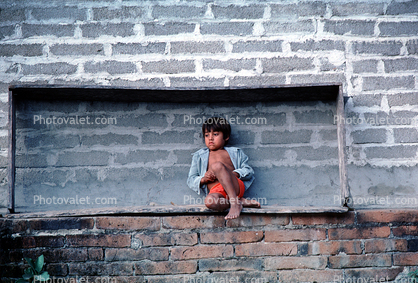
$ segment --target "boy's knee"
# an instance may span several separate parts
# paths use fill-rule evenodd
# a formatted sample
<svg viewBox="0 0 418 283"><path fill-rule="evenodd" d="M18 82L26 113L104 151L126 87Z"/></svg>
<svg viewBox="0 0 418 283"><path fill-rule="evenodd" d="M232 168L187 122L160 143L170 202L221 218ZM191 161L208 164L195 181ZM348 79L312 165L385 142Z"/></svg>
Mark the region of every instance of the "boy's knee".
<svg viewBox="0 0 418 283"><path fill-rule="evenodd" d="M218 202L216 197L212 196L213 195L209 195L205 198L204 202L206 207L210 209L216 209L217 207Z"/></svg>
<svg viewBox="0 0 418 283"><path fill-rule="evenodd" d="M212 165L211 163L210 169L214 172L217 172L226 168L224 164L222 162L218 161L216 163L215 161Z"/></svg>

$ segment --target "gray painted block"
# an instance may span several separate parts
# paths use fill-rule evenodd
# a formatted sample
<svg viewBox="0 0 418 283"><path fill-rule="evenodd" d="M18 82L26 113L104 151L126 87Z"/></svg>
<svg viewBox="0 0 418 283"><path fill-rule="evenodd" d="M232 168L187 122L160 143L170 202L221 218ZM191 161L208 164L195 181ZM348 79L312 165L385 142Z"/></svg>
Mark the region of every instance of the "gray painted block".
<svg viewBox="0 0 418 283"><path fill-rule="evenodd" d="M344 41L334 40L322 40L318 41L314 40L307 40L304 42L291 42L290 45L292 51L301 51L299 50L308 51L322 51L337 50L344 51L345 49L345 43Z"/></svg>
<svg viewBox="0 0 418 283"><path fill-rule="evenodd" d="M47 159L47 155L43 153L35 154L37 153L16 153L15 161L16 167L16 168L33 167L33 168L40 167L46 167L48 164Z"/></svg>
<svg viewBox="0 0 418 283"><path fill-rule="evenodd" d="M340 16L345 17L349 16L368 15L378 16L384 14L384 10L385 6L383 3L371 3L363 2L357 3L346 3L342 4L334 3L330 3L332 14L334 16Z"/></svg>
<svg viewBox="0 0 418 283"><path fill-rule="evenodd" d="M280 58L262 59L262 64L264 73L278 73L294 71L301 70L309 70L314 68L313 59L311 58L306 58L294 57L290 58L278 57Z"/></svg>
<svg viewBox="0 0 418 283"><path fill-rule="evenodd" d="M90 73L95 73L106 72L112 75L115 74L134 73L137 71L136 66L134 63L130 62L110 61L98 62L89 61L91 62L86 62L84 65L84 71Z"/></svg>
<svg viewBox="0 0 418 283"><path fill-rule="evenodd" d="M22 73L25 75L46 74L48 75L69 74L74 74L77 70L77 66L64 62L58 62L56 63L42 63L34 65L25 65L27 64L22 65Z"/></svg>
<svg viewBox="0 0 418 283"><path fill-rule="evenodd" d="M0 22L20 23L25 21L26 19L25 10L26 9L17 7L17 9L11 7L7 7L5 6L1 8L0 13Z"/></svg>
<svg viewBox="0 0 418 283"><path fill-rule="evenodd" d="M193 144L194 142L194 137L195 131L184 131L180 132L174 131L168 131L161 133L161 134L153 132L144 132L142 135L142 143L145 144L170 144L174 143L187 144Z"/></svg>
<svg viewBox="0 0 418 283"><path fill-rule="evenodd" d="M381 94L361 94L363 95L359 95L353 96L350 98L352 102L355 107L360 106L372 107L373 106L380 106L381 104L382 99L383 95Z"/></svg>
<svg viewBox="0 0 418 283"><path fill-rule="evenodd" d="M374 34L375 21L367 20L325 20L324 25L324 31L327 32L339 35L368 35L370 36Z"/></svg>
<svg viewBox="0 0 418 283"><path fill-rule="evenodd" d="M250 148L246 148L242 150L248 155L250 162L253 161L262 161L266 162L271 161L277 161L286 159L285 154L288 149L287 148L279 147L267 147L263 146L265 147Z"/></svg>
<svg viewBox="0 0 418 283"><path fill-rule="evenodd" d="M117 87L125 87L146 88L161 88L165 86L164 81L160 78L150 78L148 79L138 79L133 81L129 80L119 79L115 79L111 81L111 85Z"/></svg>
<svg viewBox="0 0 418 283"><path fill-rule="evenodd" d="M400 58L402 59L387 60L383 60L386 74L387 73L405 71L414 71L418 69L418 59L416 58Z"/></svg>
<svg viewBox="0 0 418 283"><path fill-rule="evenodd" d="M109 133L108 134L96 135L98 134L92 135L85 135L81 136L81 140L80 144L83 146L88 146L86 147L97 145L111 146L128 145L138 145L139 141L138 137L132 135L124 134L126 135L121 134Z"/></svg>
<svg viewBox="0 0 418 283"><path fill-rule="evenodd" d="M17 55L19 55L27 57L38 56L42 56L43 54L43 45L41 44L17 44L19 45L11 44L1 44L0 47L0 53L2 57L11 57Z"/></svg>
<svg viewBox="0 0 418 283"><path fill-rule="evenodd" d="M353 138L353 142L357 144L378 143L385 143L387 139L387 130L385 129L368 129L364 130L360 130L352 132L351 134Z"/></svg>
<svg viewBox="0 0 418 283"><path fill-rule="evenodd" d="M118 119L118 127L133 127L139 129L148 129L151 127L165 128L168 126L166 114L151 113L147 114L131 114L127 113L122 116Z"/></svg>
<svg viewBox="0 0 418 283"><path fill-rule="evenodd" d="M418 105L418 93L414 92L415 93L408 93L398 94L388 95L387 97L389 105L389 106L393 106L412 105Z"/></svg>
<svg viewBox="0 0 418 283"><path fill-rule="evenodd" d="M296 156L296 160L302 161L304 160L315 161L319 161L338 160L338 151L337 147L332 147L322 146L318 148L315 148L307 146L302 146L304 147L295 147L291 149L292 151L296 152L297 158Z"/></svg>
<svg viewBox="0 0 418 283"><path fill-rule="evenodd" d="M195 24L176 22L158 23L154 23L150 22L152 23L143 23L145 32L146 37L147 36L158 35L171 35L187 33L193 33L195 29Z"/></svg>
<svg viewBox="0 0 418 283"><path fill-rule="evenodd" d="M167 60L147 62L142 62L142 71L145 73L153 73L174 74L181 73L194 72L195 70L195 62L192 60L180 60L170 59L172 60Z"/></svg>
<svg viewBox="0 0 418 283"><path fill-rule="evenodd" d="M331 129L333 130L321 130L319 133L323 141L337 141L338 137L337 136L337 130L335 129Z"/></svg>
<svg viewBox="0 0 418 283"><path fill-rule="evenodd" d="M153 19L170 19L174 18L179 19L187 19L196 18L200 19L204 17L207 7L205 6L199 7L195 6L175 5L170 5L164 6L160 5L156 5L152 7L152 15L151 13Z"/></svg>
<svg viewBox="0 0 418 283"><path fill-rule="evenodd" d="M171 42L171 53L174 54L186 54L207 53L225 53L226 51L224 42L220 41L195 42L185 41L182 41L178 42Z"/></svg>
<svg viewBox="0 0 418 283"><path fill-rule="evenodd" d="M406 42L406 45L405 43L408 53L409 54L418 54L418 40L410 40Z"/></svg>
<svg viewBox="0 0 418 283"><path fill-rule="evenodd" d="M158 150L134 150L136 151L131 151L124 153L117 153L115 157L115 163L124 165L128 164L143 163L155 162L167 160L169 153L168 151Z"/></svg>
<svg viewBox="0 0 418 283"><path fill-rule="evenodd" d="M148 42L143 44L139 43L121 43L113 44L112 47L112 53L115 54L150 54L154 53L163 54L165 53L166 43L158 42L156 43Z"/></svg>
<svg viewBox="0 0 418 283"><path fill-rule="evenodd" d="M51 25L43 24L22 24L22 35L25 39L26 38L34 36L45 36L68 37L73 37L74 35L75 30L75 26L66 24L55 25L49 24Z"/></svg>
<svg viewBox="0 0 418 283"><path fill-rule="evenodd" d="M417 150L417 146L397 145L395 146L389 146L385 147L381 146L372 147L368 147L364 149L367 158L393 159L414 158L416 155Z"/></svg>
<svg viewBox="0 0 418 283"><path fill-rule="evenodd" d="M389 56L399 55L402 47L402 43L398 41L385 41L381 42L353 42L352 47L353 53L356 54L378 54L382 55Z"/></svg>
<svg viewBox="0 0 418 283"><path fill-rule="evenodd" d="M105 151L92 150L87 152L75 151L65 151L58 154L56 163L52 165L59 166L66 166L64 167L73 166L102 166L109 165L109 159L111 155L109 152Z"/></svg>
<svg viewBox="0 0 418 283"><path fill-rule="evenodd" d="M297 112L298 111L293 112L294 118L295 116L296 123L311 124L334 124L334 114L332 110L328 110L324 111L320 110L311 110L307 111Z"/></svg>
<svg viewBox="0 0 418 283"><path fill-rule="evenodd" d="M311 34L315 32L316 30L316 26L314 21L312 20L299 20L295 22L290 21L288 22L284 22L278 21L279 22L270 21L262 24L265 30L265 34L268 35L274 35L286 33L298 33Z"/></svg>
<svg viewBox="0 0 418 283"><path fill-rule="evenodd" d="M296 4L274 4L270 5L271 7L271 19L277 18L281 19L285 17L290 17L297 18L301 17L318 16L324 16L326 12L326 3L316 2L300 2Z"/></svg>
<svg viewBox="0 0 418 283"><path fill-rule="evenodd" d="M241 147L239 146L243 145L253 145L255 141L255 133L250 131L235 131L233 130L231 134L231 136L228 142L228 145Z"/></svg>
<svg viewBox="0 0 418 283"><path fill-rule="evenodd" d="M386 13L389 15L397 15L413 13L417 13L418 11L418 3L415 1L406 1L404 2L392 2L388 5Z"/></svg>
<svg viewBox="0 0 418 283"><path fill-rule="evenodd" d="M129 20L127 19L137 20L145 16L146 12L143 7L129 6L123 6L115 8L110 7L92 8L93 14L93 20L99 21L114 20L116 19L121 20Z"/></svg>
<svg viewBox="0 0 418 283"><path fill-rule="evenodd" d="M260 75L252 77L246 76L236 76L230 79L229 80L229 85L232 86L240 86L253 87L274 86L281 85L285 84L286 80L286 76L273 75L269 76L263 75Z"/></svg>
<svg viewBox="0 0 418 283"><path fill-rule="evenodd" d="M87 37L92 38L99 37L103 35L117 36L124 37L134 35L133 27L134 29L134 24L130 23L106 23L102 24L98 23L92 23L90 24L84 24L80 26L82 33L83 37Z"/></svg>
<svg viewBox="0 0 418 283"><path fill-rule="evenodd" d="M287 131L266 131L262 132L261 137L261 144L283 144L304 143L309 143L311 139L312 134L312 130L302 130L292 131L292 132L285 130Z"/></svg>
<svg viewBox="0 0 418 283"><path fill-rule="evenodd" d="M379 62L380 61L371 59L369 60L356 61L352 63L354 73L377 73L377 67Z"/></svg>
<svg viewBox="0 0 418 283"><path fill-rule="evenodd" d="M406 22L383 22L379 23L380 35L381 36L416 36L417 34L418 27L418 23L414 21L415 22L404 21Z"/></svg>
<svg viewBox="0 0 418 283"><path fill-rule="evenodd" d="M418 141L418 130L414 128L396 128L392 131L394 132L394 137L395 143L417 143Z"/></svg>
<svg viewBox="0 0 418 283"><path fill-rule="evenodd" d="M104 55L104 48L102 44L55 44L51 46L50 47L50 52L55 55Z"/></svg>
<svg viewBox="0 0 418 283"><path fill-rule="evenodd" d="M37 20L65 20L73 22L78 21L83 21L87 20L87 9L83 9L75 6L72 7L68 6L56 6L58 7L53 7L33 8L31 11L31 16Z"/></svg>
<svg viewBox="0 0 418 283"><path fill-rule="evenodd" d="M256 60L254 59L230 59L225 61L208 59L204 59L202 62L203 68L205 70L220 69L229 70L237 72L244 70L254 70L256 66Z"/></svg>
<svg viewBox="0 0 418 283"><path fill-rule="evenodd" d="M415 89L415 81L414 76L410 76L388 77L384 77L378 76L380 77L363 77L363 91L378 90L403 89Z"/></svg>
<svg viewBox="0 0 418 283"><path fill-rule="evenodd" d="M251 35L253 31L253 29L254 23L248 22L227 22L213 23L209 22L209 23L204 22L206 23L201 23L200 31L202 35L212 34L223 35L239 35L237 36Z"/></svg>
<svg viewBox="0 0 418 283"><path fill-rule="evenodd" d="M4 27L0 27L0 40L5 39L3 38L9 37L13 35L14 35L15 31L15 27L13 26L2 26Z"/></svg>
<svg viewBox="0 0 418 283"><path fill-rule="evenodd" d="M69 134L59 135L43 134L39 133L39 135L35 136L26 136L24 139L24 145L26 150L43 149L49 148L52 149L56 149L71 148L75 147L80 146L80 137L77 135Z"/></svg>
<svg viewBox="0 0 418 283"><path fill-rule="evenodd" d="M216 5L210 6L215 19L259 19L263 18L265 6L261 5L251 4L252 5L244 6L231 5L225 6Z"/></svg>
<svg viewBox="0 0 418 283"><path fill-rule="evenodd" d="M170 77L170 86L173 87L182 87L187 88L192 86L193 87L209 87L213 88L220 87L224 87L224 83L225 79L223 78L202 77L198 78L194 77Z"/></svg>
<svg viewBox="0 0 418 283"><path fill-rule="evenodd" d="M281 40L274 40L270 41L266 40L259 41L252 40L248 41L239 41L233 44L232 52L234 53L253 52L282 52L282 45L283 41Z"/></svg>

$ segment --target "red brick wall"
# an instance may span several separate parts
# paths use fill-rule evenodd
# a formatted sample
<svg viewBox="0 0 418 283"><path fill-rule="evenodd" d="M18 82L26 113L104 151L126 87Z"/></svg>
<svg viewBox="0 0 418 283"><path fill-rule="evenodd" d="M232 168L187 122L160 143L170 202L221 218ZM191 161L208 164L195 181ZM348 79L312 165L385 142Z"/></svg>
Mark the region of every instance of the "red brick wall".
<svg viewBox="0 0 418 283"><path fill-rule="evenodd" d="M418 262L418 210L359 210L343 214L242 215L238 220L224 221L223 216L211 215L168 216L95 216L89 217L0 219L1 234L0 268L2 282L9 282L14 278L18 278L25 267L22 257L35 258L41 254L45 256L46 268L57 283L59 278L76 279L81 282L150 282L367 282L380 280L391 281L408 267L416 266Z"/></svg>

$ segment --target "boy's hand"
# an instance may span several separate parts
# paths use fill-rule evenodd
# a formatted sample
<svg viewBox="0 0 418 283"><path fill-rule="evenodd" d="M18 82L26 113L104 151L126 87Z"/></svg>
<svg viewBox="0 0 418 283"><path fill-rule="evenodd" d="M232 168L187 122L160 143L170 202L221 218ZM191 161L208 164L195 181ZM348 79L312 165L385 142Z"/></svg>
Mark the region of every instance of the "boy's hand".
<svg viewBox="0 0 418 283"><path fill-rule="evenodd" d="M216 179L216 178L215 174L211 171L210 170L206 172L204 176L201 180L201 183L210 183L215 181Z"/></svg>

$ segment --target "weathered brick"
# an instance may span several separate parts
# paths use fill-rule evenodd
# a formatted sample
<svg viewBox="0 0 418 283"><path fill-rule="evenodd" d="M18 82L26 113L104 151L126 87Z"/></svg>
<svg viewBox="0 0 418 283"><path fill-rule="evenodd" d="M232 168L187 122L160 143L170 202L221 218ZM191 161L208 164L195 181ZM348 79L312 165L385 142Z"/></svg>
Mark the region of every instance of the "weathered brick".
<svg viewBox="0 0 418 283"><path fill-rule="evenodd" d="M411 235L412 236L418 236L418 226L398 226L400 227L396 227L392 228L393 232L393 235L399 237L403 237Z"/></svg>
<svg viewBox="0 0 418 283"><path fill-rule="evenodd" d="M304 143L310 143L312 132L311 130L298 130L290 132L291 131L286 130L282 132L276 131L263 131L261 134L261 144L283 144Z"/></svg>
<svg viewBox="0 0 418 283"><path fill-rule="evenodd" d="M0 51L1 57L11 57L16 55L25 56L23 57L42 56L43 54L43 45L41 44L21 44L17 45L11 44L1 44L0 47Z"/></svg>
<svg viewBox="0 0 418 283"><path fill-rule="evenodd" d="M400 22L383 22L379 23L380 36L415 36L416 34L416 30L418 30L418 23L415 21L404 21Z"/></svg>
<svg viewBox="0 0 418 283"><path fill-rule="evenodd" d="M173 77L171 78L170 79L170 85L171 87L182 88L193 86L194 87L202 88L206 87L211 88L224 87L224 83L225 79L223 78L200 77L199 78L193 77Z"/></svg>
<svg viewBox="0 0 418 283"><path fill-rule="evenodd" d="M197 233L157 233L153 234L140 234L134 235L135 239L139 239L144 247L151 246L173 246L177 245L182 246L187 246L196 245L198 241Z"/></svg>
<svg viewBox="0 0 418 283"><path fill-rule="evenodd" d="M367 20L326 20L324 23L324 31L327 32L339 35L359 35L370 36L374 34L375 21Z"/></svg>
<svg viewBox="0 0 418 283"><path fill-rule="evenodd" d="M200 29L201 34L204 35L210 34L227 35L239 35L237 36L251 35L253 31L253 29L254 23L246 22L223 22L219 23L202 23Z"/></svg>
<svg viewBox="0 0 418 283"><path fill-rule="evenodd" d="M80 144L79 136L75 135L53 136L48 135L44 134L41 136L28 136L24 137L24 144L27 149L44 148L53 147L58 149L65 148L74 148Z"/></svg>
<svg viewBox="0 0 418 283"><path fill-rule="evenodd" d="M111 133L107 133L109 134L97 135L81 136L79 143L80 144L86 146L102 145L106 146L117 145L138 145L138 137L131 135L123 135ZM134 152L130 152L130 153L135 154Z"/></svg>
<svg viewBox="0 0 418 283"><path fill-rule="evenodd" d="M365 255L337 255L329 257L329 262L330 268L343 268L364 267L374 267L391 266L391 254L367 254Z"/></svg>
<svg viewBox="0 0 418 283"><path fill-rule="evenodd" d="M166 60L150 62L142 62L142 71L145 73L155 73L172 74L183 73L194 72L195 70L195 62L192 60L176 60L172 59L174 60Z"/></svg>
<svg viewBox="0 0 418 283"><path fill-rule="evenodd" d="M401 76L397 77L364 77L363 80L363 91L378 90L401 89L414 89L415 85L415 81L413 76Z"/></svg>
<svg viewBox="0 0 418 283"><path fill-rule="evenodd" d="M210 6L215 19L247 19L245 20L252 19L259 19L263 18L265 6L261 5L251 4L253 5L241 6L234 5L222 6L216 5Z"/></svg>
<svg viewBox="0 0 418 283"><path fill-rule="evenodd" d="M93 20L99 21L119 19L122 20L129 20L127 19L137 20L143 17L144 17L145 13L146 13L144 8L140 7L130 6L123 6L118 8L108 7L94 8L92 9L93 13Z"/></svg>
<svg viewBox="0 0 418 283"><path fill-rule="evenodd" d="M103 151L79 152L73 152L67 151L59 154L55 164L57 166L85 166L89 165L93 166L108 165L111 153Z"/></svg>
<svg viewBox="0 0 418 283"><path fill-rule="evenodd" d="M401 209L403 210L395 209L382 209L378 210L361 210L357 211L357 219L358 223L388 223L401 222L401 223L408 222L406 223L418 222L418 211L410 209Z"/></svg>
<svg viewBox="0 0 418 283"><path fill-rule="evenodd" d="M123 87L127 87L136 88L140 89L140 88L144 89L155 88L153 89L161 88L165 86L163 80L160 78L151 78L147 79L135 79L134 81L130 80L120 79L115 79L110 82L112 86Z"/></svg>
<svg viewBox="0 0 418 283"><path fill-rule="evenodd" d="M250 87L255 87L272 86L280 84L285 84L286 80L285 76L267 75L261 75L259 76L250 77L248 76L234 76L233 78L229 79L229 85L232 86L238 86L243 87L241 86Z"/></svg>
<svg viewBox="0 0 418 283"><path fill-rule="evenodd" d="M69 269L69 275L84 276L101 276L105 275L108 276L129 275L133 275L133 264L128 262L122 263L117 262L113 263L83 262L85 263L71 263L68 265Z"/></svg>
<svg viewBox="0 0 418 283"><path fill-rule="evenodd" d="M3 6L0 12L0 22L13 22L20 23L25 21L26 20L25 9L18 6L15 8L11 7Z"/></svg>
<svg viewBox="0 0 418 283"><path fill-rule="evenodd" d="M404 93L400 94L387 95L388 102L390 107L395 106L412 105L418 105L418 93Z"/></svg>
<svg viewBox="0 0 418 283"><path fill-rule="evenodd" d="M50 52L55 55L104 55L104 48L102 44L55 44L49 47L50 51Z"/></svg>
<svg viewBox="0 0 418 283"><path fill-rule="evenodd" d="M105 261L135 261L147 259L149 260L158 261L169 260L169 252L168 248L161 248L155 247L157 248L142 248L135 250L136 249L119 248L115 248L105 249Z"/></svg>
<svg viewBox="0 0 418 283"><path fill-rule="evenodd" d="M414 252L410 252L406 253L395 253L393 256L393 264L396 266L416 266L416 262L418 261L418 253Z"/></svg>
<svg viewBox="0 0 418 283"><path fill-rule="evenodd" d="M198 259L203 258L229 258L233 256L233 247L230 245L198 245L200 246L182 247L174 247L170 249L171 259L176 260Z"/></svg>
<svg viewBox="0 0 418 283"><path fill-rule="evenodd" d="M91 261L100 261L104 259L104 252L102 248L88 248L88 259Z"/></svg>
<svg viewBox="0 0 418 283"><path fill-rule="evenodd" d="M398 41L385 41L381 42L353 42L352 47L353 52L355 55L360 54L377 54L387 56L391 56L400 55L400 51L402 47L402 43Z"/></svg>
<svg viewBox="0 0 418 283"><path fill-rule="evenodd" d="M335 84L335 82L341 82L345 81L345 75L342 73L324 73L320 74L312 74L290 75L290 82L293 84L320 84L318 83L325 84Z"/></svg>
<svg viewBox="0 0 418 283"><path fill-rule="evenodd" d="M361 241L320 241L316 242L308 243L308 254L319 255L335 255L340 253L351 254L362 254Z"/></svg>
<svg viewBox="0 0 418 283"><path fill-rule="evenodd" d="M410 40L406 42L406 45L405 43L408 53L409 54L418 54L418 40Z"/></svg>
<svg viewBox="0 0 418 283"><path fill-rule="evenodd" d="M46 265L46 270L49 274L57 277L60 276L64 276L68 275L68 268L67 264L63 263L51 263Z"/></svg>
<svg viewBox="0 0 418 283"><path fill-rule="evenodd" d="M74 37L75 27L74 25L65 24L55 25L49 24L51 25L43 24L22 24L21 31L22 29L22 35L25 39L26 38L34 36L45 36L68 37Z"/></svg>
<svg viewBox="0 0 418 283"><path fill-rule="evenodd" d="M138 263L135 263L135 267L136 275L142 274L145 275L170 274L191 274L197 271L197 261L168 261L160 262L142 261Z"/></svg>
<svg viewBox="0 0 418 283"><path fill-rule="evenodd" d="M365 253L383 253L395 251L407 251L407 241L403 239L371 239L365 241L364 244L365 249Z"/></svg>
<svg viewBox="0 0 418 283"><path fill-rule="evenodd" d="M147 42L145 43L121 43L113 44L112 47L112 53L117 55L134 54L154 54L152 53L160 54L164 54L165 52L166 47L166 43L160 42Z"/></svg>
<svg viewBox="0 0 418 283"><path fill-rule="evenodd" d="M261 258L243 258L239 259L199 259L199 271L207 271L211 272L222 271L229 271L242 270L246 271L259 270L263 270L263 266L264 262Z"/></svg>
<svg viewBox="0 0 418 283"><path fill-rule="evenodd" d="M403 145L402 146L380 147L369 147L365 149L366 157L369 158L412 158L416 155L417 147L413 146L409 146Z"/></svg>
<svg viewBox="0 0 418 283"><path fill-rule="evenodd" d="M182 229L203 228L216 228L225 226L225 220L223 216L177 216L175 217L164 217L162 224L164 228L173 229Z"/></svg>
<svg viewBox="0 0 418 283"><path fill-rule="evenodd" d="M327 262L327 257L321 256L311 256L307 257L269 257L265 259L265 270L272 270L293 269L325 269Z"/></svg>
<svg viewBox="0 0 418 283"><path fill-rule="evenodd" d="M257 215L241 215L239 218L230 220L226 222L226 227L251 227L271 225L277 226L278 225L284 225L282 226L289 224L289 216L287 215L277 215L273 216L273 215L269 216Z"/></svg>
<svg viewBox="0 0 418 283"><path fill-rule="evenodd" d="M288 58L281 57L277 58L261 59L264 73L278 73L295 71L304 70L309 70L314 69L313 58L306 58L294 57Z"/></svg>
<svg viewBox="0 0 418 283"><path fill-rule="evenodd" d="M345 269L345 282L355 281L362 280L365 282L369 281L376 282L384 280L385 282L388 280L394 280L397 276L397 275L403 271L403 267L397 267L393 268L372 268L350 269Z"/></svg>
<svg viewBox="0 0 418 283"><path fill-rule="evenodd" d="M29 221L30 229L33 230L49 230L70 229L79 229L77 230L85 229L92 229L94 225L94 220L91 218L60 218L56 219L35 219Z"/></svg>
<svg viewBox="0 0 418 283"><path fill-rule="evenodd" d="M224 42L218 41L195 42L187 41L180 41L176 42L172 42L170 43L171 47L171 53L176 54L180 53L181 54L185 54L218 53L225 53L225 46Z"/></svg>
<svg viewBox="0 0 418 283"><path fill-rule="evenodd" d="M319 2L312 2L304 1L296 4L274 4L270 5L271 7L271 18L277 18L281 19L283 16L288 17L293 17L295 18L311 16L324 16L326 11L326 4Z"/></svg>
<svg viewBox="0 0 418 283"><path fill-rule="evenodd" d="M152 9L152 18L157 19L162 19L166 18L170 19L177 18L187 19L196 18L203 18L207 8L204 6L200 7L187 5L169 5L165 6L159 5L155 5Z"/></svg>
<svg viewBox="0 0 418 283"><path fill-rule="evenodd" d="M343 278L343 270L334 270L330 269L324 270L310 270L297 269L293 270L284 270L279 272L279 278L280 282L286 283L305 282L342 282ZM339 280L340 281L336 281L336 279Z"/></svg>
<svg viewBox="0 0 418 283"><path fill-rule="evenodd" d="M360 239L381 238L385 238L389 237L390 233L390 227L386 226L381 227L369 227L355 228L357 229L351 228L330 228L328 231L330 240L334 240L355 239Z"/></svg>
<svg viewBox="0 0 418 283"><path fill-rule="evenodd" d="M131 244L131 239L130 235L125 235L119 234L121 235L103 234L92 235L86 234L81 234L79 235L67 235L66 237L67 241L67 245L71 247L78 247L82 246L91 247L129 247Z"/></svg>
<svg viewBox="0 0 418 283"><path fill-rule="evenodd" d="M127 37L135 34L133 30L135 24L129 23L107 23L103 24L97 23L90 23L88 24L84 24L80 26L82 33L83 37L93 38L102 36L103 35L117 36L122 37Z"/></svg>
<svg viewBox="0 0 418 283"><path fill-rule="evenodd" d="M0 27L0 40L5 39L3 38L9 37L13 35L14 35L15 31L15 27L13 26L2 26L4 27Z"/></svg>
<svg viewBox="0 0 418 283"><path fill-rule="evenodd" d="M318 148L315 148L306 146L302 146L300 147L296 147L292 149L296 154L297 155L296 159L299 160L318 160L337 159L338 157L338 152L337 147L332 147L322 146Z"/></svg>
<svg viewBox="0 0 418 283"><path fill-rule="evenodd" d="M126 153L117 153L114 161L115 163L126 164L132 163L147 162L154 162L158 160L166 160L168 157L169 153L168 151L156 150L138 150L134 151L130 151Z"/></svg>
<svg viewBox="0 0 418 283"><path fill-rule="evenodd" d="M348 212L343 214L319 214L321 215L313 214L296 214L292 215L292 223L295 225L301 225L305 226L308 225L341 224L348 224L346 225L354 224L355 215L354 212Z"/></svg>
<svg viewBox="0 0 418 283"><path fill-rule="evenodd" d="M374 143L385 143L387 139L387 130L385 129L367 129L363 130L354 131L351 133L353 140L353 142L357 144Z"/></svg>
<svg viewBox="0 0 418 283"><path fill-rule="evenodd" d="M195 24L174 22L169 22L165 23L143 23L144 27L145 33L146 36L159 35L172 35L188 33L193 33L195 29Z"/></svg>
<svg viewBox="0 0 418 283"><path fill-rule="evenodd" d="M289 229L265 231L265 242L286 242L295 241L326 240L326 232L325 228L316 228L318 229L311 228L306 229Z"/></svg>
<svg viewBox="0 0 418 283"><path fill-rule="evenodd" d="M414 1L407 1L403 2L392 2L388 5L387 9L386 14L391 15L397 15L413 13L417 13L418 11L418 3Z"/></svg>
<svg viewBox="0 0 418 283"><path fill-rule="evenodd" d="M288 34L288 33L295 34L310 34L314 33L316 29L315 22L312 20L297 20L299 21L291 22L284 22L280 21L278 22L270 21L263 24L263 26L265 30L265 34L267 35Z"/></svg>
<svg viewBox="0 0 418 283"><path fill-rule="evenodd" d="M134 230L160 230L160 219L157 217L123 217L117 216L119 217L96 217L96 228L101 229L113 229Z"/></svg>
<svg viewBox="0 0 418 283"><path fill-rule="evenodd" d="M263 237L263 231L239 231L235 232L204 232L200 234L200 243L239 243L256 242L260 241Z"/></svg>
<svg viewBox="0 0 418 283"><path fill-rule="evenodd" d="M230 59L225 61L223 60L219 60L205 59L202 61L203 69L206 70L211 70L216 69L229 70L237 72L245 70L254 70L256 66L256 60L254 59Z"/></svg>
<svg viewBox="0 0 418 283"><path fill-rule="evenodd" d="M297 243L249 243L247 244L241 244L235 246L235 255L239 257L240 256L268 256L268 255L272 256L287 255L285 256L293 255L297 255Z"/></svg>
<svg viewBox="0 0 418 283"><path fill-rule="evenodd" d="M87 18L87 9L82 9L78 7L74 6L66 6L62 5L57 7L51 7L35 8L31 10L31 16L37 20L65 20L69 21L74 22L78 20L81 21L85 21Z"/></svg>

